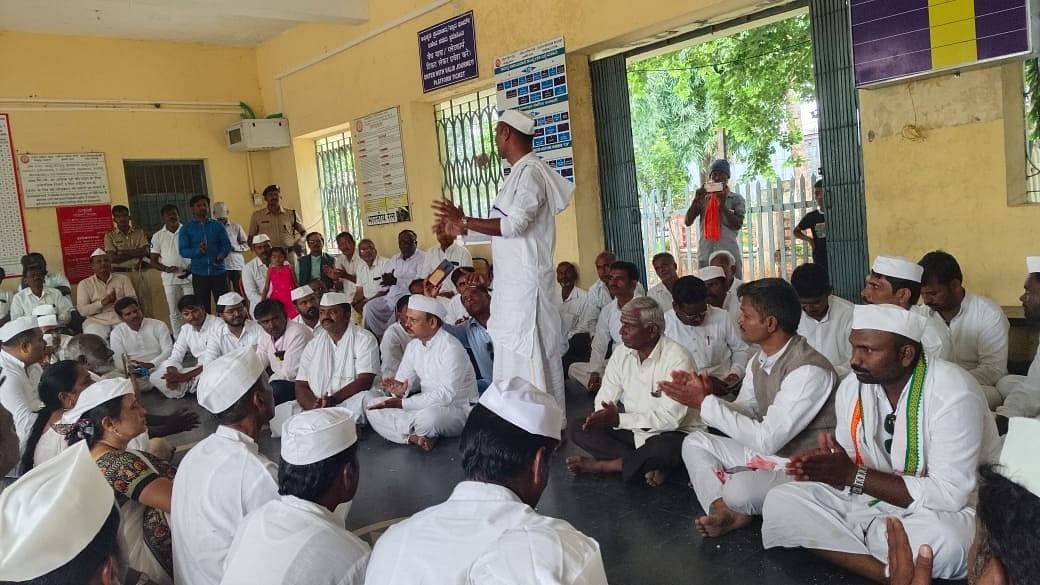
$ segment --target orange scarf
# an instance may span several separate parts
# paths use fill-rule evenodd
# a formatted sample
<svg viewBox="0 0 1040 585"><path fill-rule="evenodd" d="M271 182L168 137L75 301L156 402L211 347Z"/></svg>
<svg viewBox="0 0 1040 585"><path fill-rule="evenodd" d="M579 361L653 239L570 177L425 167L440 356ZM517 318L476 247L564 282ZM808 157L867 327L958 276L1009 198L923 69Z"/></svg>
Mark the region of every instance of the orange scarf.
<svg viewBox="0 0 1040 585"><path fill-rule="evenodd" d="M719 241L721 238L721 215L719 198L713 194L709 194L709 199L704 210L703 223L704 238L709 241ZM728 193L728 188L723 190L723 193Z"/></svg>

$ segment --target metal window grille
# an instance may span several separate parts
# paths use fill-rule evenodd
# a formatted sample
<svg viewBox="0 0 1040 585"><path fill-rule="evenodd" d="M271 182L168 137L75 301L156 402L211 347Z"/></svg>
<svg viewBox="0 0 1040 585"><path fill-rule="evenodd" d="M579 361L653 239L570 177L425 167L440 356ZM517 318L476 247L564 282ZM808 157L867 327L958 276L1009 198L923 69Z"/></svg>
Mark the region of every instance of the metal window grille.
<svg viewBox="0 0 1040 585"><path fill-rule="evenodd" d="M359 203L351 136L348 131L323 137L315 142L315 150L324 229L327 249L333 250L336 246L335 236L344 231L350 232L357 239L363 238L363 225L361 209Z"/></svg>
<svg viewBox="0 0 1040 585"><path fill-rule="evenodd" d="M169 203L177 206L182 221L191 217L188 201L196 195L208 195L204 160L123 160L130 212L133 224L151 234L162 228L161 208Z"/></svg>
<svg viewBox="0 0 1040 585"><path fill-rule="evenodd" d="M498 116L494 87L482 91L438 104L435 108L435 124L438 140L438 151L442 174L442 195L460 205L466 214L479 217L488 217L503 176L502 162L494 146L494 131Z"/></svg>

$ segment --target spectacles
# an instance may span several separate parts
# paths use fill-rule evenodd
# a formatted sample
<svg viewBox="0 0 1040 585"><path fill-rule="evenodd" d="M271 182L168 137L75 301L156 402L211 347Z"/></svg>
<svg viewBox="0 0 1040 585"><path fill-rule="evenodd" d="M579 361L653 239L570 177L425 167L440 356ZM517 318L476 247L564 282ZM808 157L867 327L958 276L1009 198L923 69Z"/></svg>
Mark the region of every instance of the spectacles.
<svg viewBox="0 0 1040 585"><path fill-rule="evenodd" d="M893 413L886 416L883 422L883 428L886 433L893 436L895 429L895 424L897 417L895 413ZM889 438L884 441L883 445L887 453L891 454L891 450L893 439Z"/></svg>

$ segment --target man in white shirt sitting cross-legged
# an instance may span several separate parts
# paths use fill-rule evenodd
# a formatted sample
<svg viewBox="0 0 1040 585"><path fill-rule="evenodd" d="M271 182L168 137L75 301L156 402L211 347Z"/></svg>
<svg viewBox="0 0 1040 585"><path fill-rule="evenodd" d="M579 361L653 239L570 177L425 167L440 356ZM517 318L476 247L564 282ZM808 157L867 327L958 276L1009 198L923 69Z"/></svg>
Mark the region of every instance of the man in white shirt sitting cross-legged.
<svg viewBox="0 0 1040 585"><path fill-rule="evenodd" d="M129 371L131 375L138 379L139 388L143 390L152 388L151 373L171 356L173 341L169 329L164 322L145 317L137 300L133 297L124 297L115 303L114 308L122 322L113 328L110 337L110 345L113 352L116 368L120 371ZM157 388L165 395L168 391L165 387L165 380L159 379Z"/></svg>
<svg viewBox="0 0 1040 585"><path fill-rule="evenodd" d="M261 336L257 351L265 368L269 373L269 383L272 387L275 405L295 400L295 382L303 351L312 338L312 333L308 326L288 320L283 304L273 299L266 299L257 304L253 311L255 319L264 332Z"/></svg>
<svg viewBox="0 0 1040 585"><path fill-rule="evenodd" d="M209 314L195 295L186 295L178 301L177 307L185 323L181 328L168 359L151 373L150 380L152 385L169 398L180 398L189 392L194 392L203 366L198 362L205 350L210 335L222 325L221 318ZM195 365L191 367L186 366L188 353L195 358Z"/></svg>

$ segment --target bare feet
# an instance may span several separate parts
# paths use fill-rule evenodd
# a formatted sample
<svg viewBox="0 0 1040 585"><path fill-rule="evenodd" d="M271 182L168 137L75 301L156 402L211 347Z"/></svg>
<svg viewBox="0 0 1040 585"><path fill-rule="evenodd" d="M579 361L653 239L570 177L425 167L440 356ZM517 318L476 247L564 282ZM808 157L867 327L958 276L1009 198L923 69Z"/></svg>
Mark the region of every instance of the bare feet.
<svg viewBox="0 0 1040 585"><path fill-rule="evenodd" d="M425 452L429 452L433 449L437 442L436 438L422 436L411 434L408 438L408 443L415 445Z"/></svg>
<svg viewBox="0 0 1040 585"><path fill-rule="evenodd" d="M622 468L621 459L611 460L598 460L590 457L580 456L571 456L566 459L566 464L569 471L575 475L585 473L609 473L620 472Z"/></svg>
<svg viewBox="0 0 1040 585"><path fill-rule="evenodd" d="M700 517L695 520L696 527L702 536L711 538L718 537L740 528L747 526L751 521L751 517L734 511L725 506L721 500L711 506L711 511L708 515Z"/></svg>
<svg viewBox="0 0 1040 585"><path fill-rule="evenodd" d="M648 485L651 487L657 487L663 484L668 479L668 473L658 470L654 470L647 472L644 476Z"/></svg>

